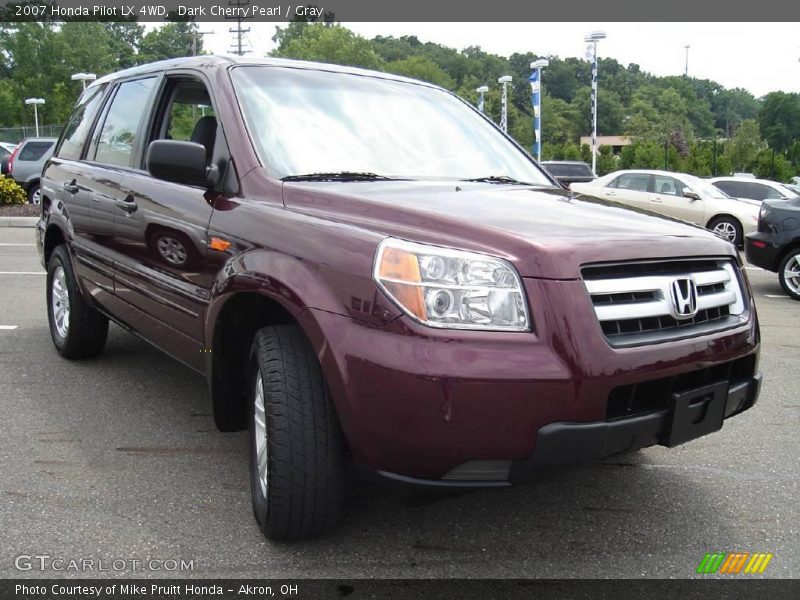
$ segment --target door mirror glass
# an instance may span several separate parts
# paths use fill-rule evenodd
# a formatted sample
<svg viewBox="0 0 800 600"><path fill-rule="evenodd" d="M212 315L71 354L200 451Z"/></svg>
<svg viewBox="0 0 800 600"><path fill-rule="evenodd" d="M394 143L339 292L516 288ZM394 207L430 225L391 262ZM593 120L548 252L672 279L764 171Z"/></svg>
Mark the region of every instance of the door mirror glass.
<svg viewBox="0 0 800 600"><path fill-rule="evenodd" d="M156 178L177 183L207 187L206 147L201 144L188 141L166 140L157 140L150 143L146 160L146 166L149 173Z"/></svg>
<svg viewBox="0 0 800 600"><path fill-rule="evenodd" d="M688 187L684 187L683 190L683 196L690 199L694 201L696 200L700 200L700 195L695 192Z"/></svg>

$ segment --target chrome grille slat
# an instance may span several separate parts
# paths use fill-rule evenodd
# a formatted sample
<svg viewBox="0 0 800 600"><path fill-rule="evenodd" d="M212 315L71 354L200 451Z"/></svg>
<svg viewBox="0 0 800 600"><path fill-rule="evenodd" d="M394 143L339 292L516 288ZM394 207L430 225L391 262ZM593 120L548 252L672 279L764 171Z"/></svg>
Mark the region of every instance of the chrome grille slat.
<svg viewBox="0 0 800 600"><path fill-rule="evenodd" d="M654 343L677 337L700 335L735 325L745 311L744 293L734 264L728 259L661 261L657 263L633 263L609 265L592 265L583 269L584 282L603 332L613 346L635 345L641 343ZM679 315L673 303L671 288L676 279L691 279L696 291L696 314L692 317Z"/></svg>

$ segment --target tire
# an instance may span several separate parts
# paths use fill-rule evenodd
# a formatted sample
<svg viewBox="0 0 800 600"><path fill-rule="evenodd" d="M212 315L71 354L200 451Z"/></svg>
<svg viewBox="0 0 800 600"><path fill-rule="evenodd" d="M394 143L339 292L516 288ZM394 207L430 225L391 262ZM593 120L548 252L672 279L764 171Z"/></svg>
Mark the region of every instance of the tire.
<svg viewBox="0 0 800 600"><path fill-rule="evenodd" d="M29 204L39 205L41 202L40 186L38 182L30 186L27 192L27 199Z"/></svg>
<svg viewBox="0 0 800 600"><path fill-rule="evenodd" d="M742 246L743 242L743 236L742 227L739 221L732 217L725 216L716 217L710 221L707 228L723 238L734 244L737 248Z"/></svg>
<svg viewBox="0 0 800 600"><path fill-rule="evenodd" d="M64 358L71 359L89 358L97 355L103 350L107 337L109 323L108 318L86 303L82 295L72 268L71 262L65 245L60 245L54 249L49 262L47 274L47 300L48 318L51 336L56 349Z"/></svg>
<svg viewBox="0 0 800 600"><path fill-rule="evenodd" d="M301 330L295 325L267 326L256 333L251 349L248 401L251 493L254 513L261 530L267 538L279 541L296 541L317 537L334 528L341 515L345 488L344 459L344 441L332 401L329 396L317 358Z"/></svg>
<svg viewBox="0 0 800 600"><path fill-rule="evenodd" d="M784 290L792 299L800 301L800 249L794 249L787 254L781 262L778 271L780 284Z"/></svg>

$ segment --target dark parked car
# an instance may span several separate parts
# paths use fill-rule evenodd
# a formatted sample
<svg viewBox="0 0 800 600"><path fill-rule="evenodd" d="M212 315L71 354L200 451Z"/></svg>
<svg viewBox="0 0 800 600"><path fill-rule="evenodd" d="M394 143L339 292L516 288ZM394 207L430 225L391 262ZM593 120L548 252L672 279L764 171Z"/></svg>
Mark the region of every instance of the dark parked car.
<svg viewBox="0 0 800 600"><path fill-rule="evenodd" d="M40 204L40 178L45 162L51 157L56 142L56 138L26 138L16 147L8 158L4 171L18 183L26 192L30 204Z"/></svg>
<svg viewBox="0 0 800 600"><path fill-rule="evenodd" d="M656 444L674 446L720 429L725 419L751 408L759 393L759 334L752 295L734 247L711 232L592 199L572 197L480 112L451 93L431 85L382 73L295 61L200 57L143 65L98 80L85 90L43 175L43 203L36 244L47 271L47 308L52 341L63 358L96 356L104 347L110 318L207 377L215 422L224 431L249 428L252 501L256 518L267 537L290 540L316 536L332 526L341 512L347 463L368 477L441 490L508 486L538 477L542 472Z"/></svg>
<svg viewBox="0 0 800 600"><path fill-rule="evenodd" d="M763 200L757 231L745 237L745 248L747 260L751 263L767 270L778 273L781 286L790 297L800 301L800 197L785 200Z"/></svg>
<svg viewBox="0 0 800 600"><path fill-rule="evenodd" d="M548 172L566 187L573 183L584 183L592 181L597 177L588 164L578 161L543 161L542 164Z"/></svg>

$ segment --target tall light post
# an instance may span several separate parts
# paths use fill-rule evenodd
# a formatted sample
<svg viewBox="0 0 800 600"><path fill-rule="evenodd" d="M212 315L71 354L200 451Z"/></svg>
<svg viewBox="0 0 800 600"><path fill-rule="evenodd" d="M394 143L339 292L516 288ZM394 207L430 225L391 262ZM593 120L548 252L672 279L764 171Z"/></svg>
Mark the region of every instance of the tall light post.
<svg viewBox="0 0 800 600"><path fill-rule="evenodd" d="M25 100L25 105L34 105L35 121L35 136L39 138L38 108L39 105L43 105L46 103L44 99L40 98L29 98Z"/></svg>
<svg viewBox="0 0 800 600"><path fill-rule="evenodd" d="M585 35L584 40L590 44L587 48L587 56L592 62L592 171L596 173L597 146L596 142L597 134L597 110L598 106L597 91L598 79L597 42L607 37L605 32L601 31L594 31Z"/></svg>
<svg viewBox="0 0 800 600"><path fill-rule="evenodd" d="M532 101L534 112L534 131L535 137L534 141L533 154L537 156L537 160L541 162L542 156L541 123L541 76L542 68L549 66L549 61L546 59L539 59L530 63L530 68L532 69L532 73L529 79L531 87L532 97Z"/></svg>
<svg viewBox="0 0 800 600"><path fill-rule="evenodd" d="M689 46L688 44L684 46L685 50L685 77L688 77L688 61L690 45Z"/></svg>
<svg viewBox="0 0 800 600"><path fill-rule="evenodd" d="M507 133L508 129L507 115L508 111L508 95L507 97L508 84L512 82L512 76L507 75L499 78L498 81L502 86L501 120L500 126L503 132Z"/></svg>
<svg viewBox="0 0 800 600"><path fill-rule="evenodd" d="M87 81L93 81L97 78L96 74L80 72L72 75L70 80L77 81L81 81L83 86L83 90L86 90Z"/></svg>
<svg viewBox="0 0 800 600"><path fill-rule="evenodd" d="M480 112L484 114L484 104L485 98L484 96L489 90L488 86L484 85L477 88L476 90L479 94L478 106L477 107Z"/></svg>

